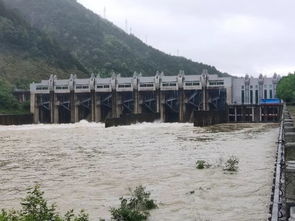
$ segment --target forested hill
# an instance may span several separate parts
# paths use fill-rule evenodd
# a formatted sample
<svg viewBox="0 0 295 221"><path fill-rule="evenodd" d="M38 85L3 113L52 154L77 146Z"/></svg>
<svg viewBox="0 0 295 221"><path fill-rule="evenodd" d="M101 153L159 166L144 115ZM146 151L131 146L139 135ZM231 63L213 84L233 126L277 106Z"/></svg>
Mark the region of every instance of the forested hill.
<svg viewBox="0 0 295 221"><path fill-rule="evenodd" d="M191 61L182 57L171 56L164 53L145 44L133 35L128 34L108 21L88 10L74 0L3 0L7 5L14 9L18 9L27 22L57 41L64 49L70 51L72 55L78 59L90 72L98 73L98 72L107 74L112 70L119 72L123 75L130 75L135 71L141 72L145 75L154 75L157 70L163 71L168 75L177 74L180 69L185 71L188 74L193 74L200 73L205 67L212 74L225 75L218 71L215 67Z"/></svg>
<svg viewBox="0 0 295 221"><path fill-rule="evenodd" d="M0 0L0 80L22 87L27 86L30 81L46 78L51 74L56 74L60 77L68 77L71 72L77 73L81 76L89 76L86 69L80 64L78 60L73 57L70 53L59 47L57 43L45 34L41 33L38 29L33 28L15 12L6 8L3 4L2 0Z"/></svg>

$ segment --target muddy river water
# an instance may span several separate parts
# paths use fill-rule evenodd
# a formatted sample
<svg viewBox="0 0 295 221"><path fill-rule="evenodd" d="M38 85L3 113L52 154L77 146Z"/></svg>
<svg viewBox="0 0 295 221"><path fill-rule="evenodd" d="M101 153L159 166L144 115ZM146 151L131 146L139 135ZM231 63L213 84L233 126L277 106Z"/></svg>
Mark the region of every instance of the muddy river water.
<svg viewBox="0 0 295 221"><path fill-rule="evenodd" d="M235 125L231 124L202 128L194 127L190 124L172 123L168 124L156 123L146 123L105 129L103 124L81 122L76 124L60 125L0 126L0 208L19 208L20 198L25 197L26 189L36 183L40 184L50 202L55 202L62 213L71 208L77 210L84 209L90 214L91 220L110 219L109 208L119 206L119 197L128 194L128 188L133 188L142 184L151 194L151 198L155 199L160 208L152 211L149 220L159 221L166 220L208 220L217 221L239 220L243 221L266 220L267 216L271 189L271 183L278 131L278 125L266 124L245 124ZM237 156L240 162L238 172L230 174L223 171L222 164L232 155ZM201 159L207 161L214 166L208 169L200 170L196 169L195 162Z"/></svg>

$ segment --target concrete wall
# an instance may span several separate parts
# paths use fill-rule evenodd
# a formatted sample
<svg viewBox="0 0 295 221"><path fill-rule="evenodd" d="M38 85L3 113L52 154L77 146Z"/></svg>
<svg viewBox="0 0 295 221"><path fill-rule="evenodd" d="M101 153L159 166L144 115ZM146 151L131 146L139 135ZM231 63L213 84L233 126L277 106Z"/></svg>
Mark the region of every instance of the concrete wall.
<svg viewBox="0 0 295 221"><path fill-rule="evenodd" d="M137 123L146 122L153 122L160 119L160 114L156 113L150 113L146 114L142 113L144 114L133 114L121 115L121 117L119 118L113 118L107 119L105 123L105 127L119 126L122 125L129 125Z"/></svg>
<svg viewBox="0 0 295 221"><path fill-rule="evenodd" d="M208 126L221 123L225 123L227 117L226 112L216 111L194 111L194 126L200 126L198 127Z"/></svg>
<svg viewBox="0 0 295 221"><path fill-rule="evenodd" d="M22 115L0 115L0 125L17 125L28 124L32 124L33 122L33 114L26 114Z"/></svg>

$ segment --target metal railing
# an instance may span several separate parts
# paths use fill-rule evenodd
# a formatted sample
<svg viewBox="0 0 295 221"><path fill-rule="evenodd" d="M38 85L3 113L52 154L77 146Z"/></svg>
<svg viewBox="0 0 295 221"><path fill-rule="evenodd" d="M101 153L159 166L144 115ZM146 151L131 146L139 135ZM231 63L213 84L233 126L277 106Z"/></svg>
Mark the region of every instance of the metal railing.
<svg viewBox="0 0 295 221"><path fill-rule="evenodd" d="M274 178L273 182L271 199L270 210L271 215L268 220L271 221L285 221L286 219L285 213L284 198L285 193L284 189L285 175L284 176L285 160L285 156L284 135L284 117L283 115L280 127L278 140L276 160L274 174Z"/></svg>

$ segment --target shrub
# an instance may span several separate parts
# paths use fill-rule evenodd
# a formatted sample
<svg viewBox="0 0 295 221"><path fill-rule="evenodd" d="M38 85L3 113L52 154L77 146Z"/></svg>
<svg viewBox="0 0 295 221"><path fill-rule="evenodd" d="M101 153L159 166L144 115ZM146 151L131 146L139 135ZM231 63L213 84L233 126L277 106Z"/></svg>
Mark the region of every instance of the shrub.
<svg viewBox="0 0 295 221"><path fill-rule="evenodd" d="M211 165L204 160L197 160L196 163L196 168L198 169L202 169L211 167Z"/></svg>
<svg viewBox="0 0 295 221"><path fill-rule="evenodd" d="M234 172L238 170L238 166L239 162L238 158L235 156L231 156L226 162L224 168L224 170Z"/></svg>
<svg viewBox="0 0 295 221"><path fill-rule="evenodd" d="M87 214L83 210L75 217L73 210L67 212L63 218L56 211L56 205L54 204L48 205L47 200L44 199L44 192L41 191L39 185L37 185L28 191L26 198L23 199L21 203L22 209L19 211L14 210L8 211L2 210L0 214L0 221L88 221L89 219Z"/></svg>
<svg viewBox="0 0 295 221"><path fill-rule="evenodd" d="M120 198L121 203L120 208L111 208L110 213L111 211L112 219L113 219L117 221L139 221L146 220L150 214L149 211L150 210L157 208L157 206L154 200L150 199L150 192L146 192L144 187L140 186L139 186L133 191L130 190L131 196L131 198L127 199L123 197Z"/></svg>

